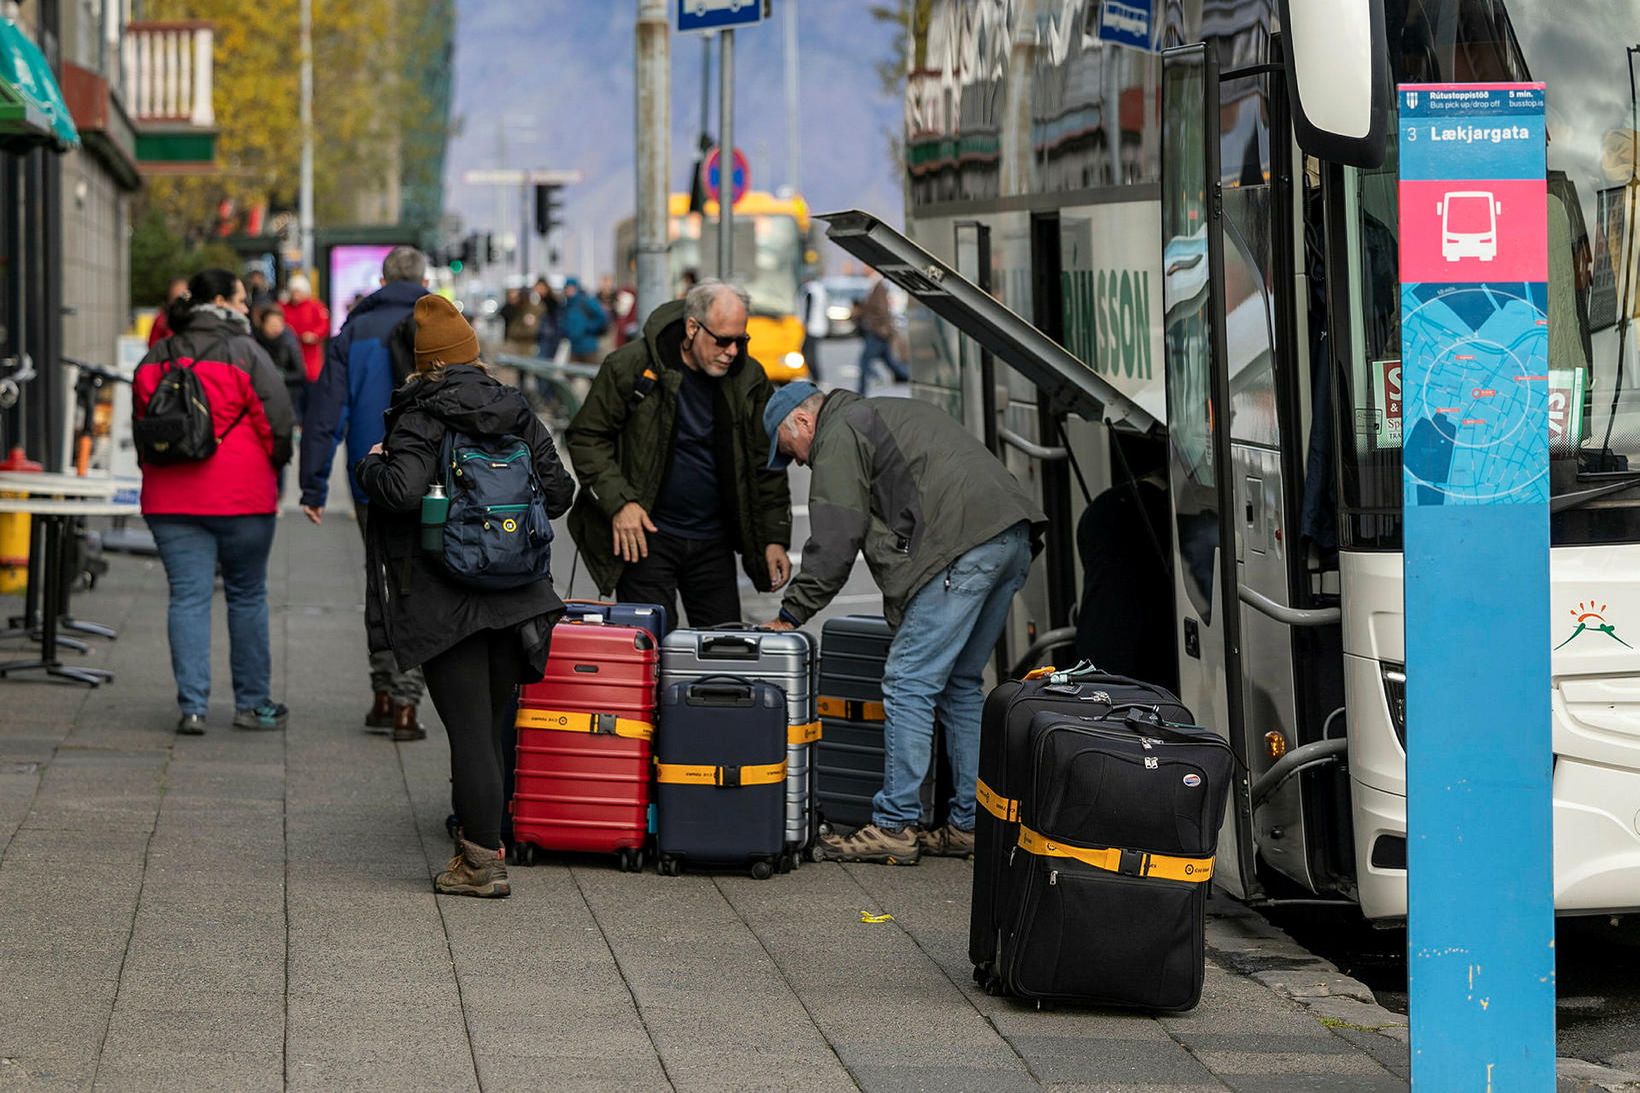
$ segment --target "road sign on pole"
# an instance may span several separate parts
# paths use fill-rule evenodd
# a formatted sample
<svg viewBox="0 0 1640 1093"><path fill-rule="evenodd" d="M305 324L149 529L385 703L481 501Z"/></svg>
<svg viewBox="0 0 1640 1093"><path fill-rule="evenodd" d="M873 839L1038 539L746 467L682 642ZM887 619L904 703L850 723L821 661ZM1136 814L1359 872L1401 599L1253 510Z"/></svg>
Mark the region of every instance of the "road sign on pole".
<svg viewBox="0 0 1640 1093"><path fill-rule="evenodd" d="M754 25L764 19L768 0L676 0L676 27L679 32L711 32Z"/></svg>
<svg viewBox="0 0 1640 1093"><path fill-rule="evenodd" d="M1402 357L1399 381L1403 490L1408 860L1408 965L1413 1086L1433 1090L1553 1089L1556 1075L1549 510L1550 368L1544 84L1405 85L1400 86L1399 200Z"/></svg>
<svg viewBox="0 0 1640 1093"><path fill-rule="evenodd" d="M702 164L702 186L708 200L721 201L722 182L721 177L721 156L719 148L713 147ZM731 158L731 204L738 204L744 197L749 188L750 174L748 161L740 149L735 148Z"/></svg>
<svg viewBox="0 0 1640 1093"><path fill-rule="evenodd" d="M1154 48L1155 33L1154 0L1100 0L1097 12L1097 36L1100 40L1148 51ZM1095 14L1090 8L1089 15Z"/></svg>

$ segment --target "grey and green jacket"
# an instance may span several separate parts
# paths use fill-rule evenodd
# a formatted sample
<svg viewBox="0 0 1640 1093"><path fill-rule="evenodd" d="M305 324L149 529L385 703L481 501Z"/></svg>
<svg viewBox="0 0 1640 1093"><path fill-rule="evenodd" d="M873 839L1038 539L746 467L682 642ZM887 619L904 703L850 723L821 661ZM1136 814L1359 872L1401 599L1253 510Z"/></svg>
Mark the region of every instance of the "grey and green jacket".
<svg viewBox="0 0 1640 1093"><path fill-rule="evenodd" d="M568 519L569 530L601 594L612 593L626 564L613 552L612 517L632 500L652 512L669 469L677 424L678 391L682 381L680 348L684 330L684 302L673 300L655 309L644 325L643 336L608 355L592 383L588 396L565 433L565 446L581 488ZM715 407L715 444L725 526L755 588L768 592L770 582L765 552L768 545L789 546L792 525L786 472L766 469L768 442L761 416L773 388L757 361L741 353L721 381ZM647 370L654 378L640 398L638 390Z"/></svg>
<svg viewBox="0 0 1640 1093"><path fill-rule="evenodd" d="M801 568L783 598L782 613L798 626L825 607L847 581L856 553L861 551L884 597L884 613L891 626L897 627L912 597L930 580L972 549L1020 522L1030 522L1035 541L1047 519L1007 468L945 411L926 402L898 397L864 398L847 391L832 391L821 408L809 454L811 535L802 552Z"/></svg>

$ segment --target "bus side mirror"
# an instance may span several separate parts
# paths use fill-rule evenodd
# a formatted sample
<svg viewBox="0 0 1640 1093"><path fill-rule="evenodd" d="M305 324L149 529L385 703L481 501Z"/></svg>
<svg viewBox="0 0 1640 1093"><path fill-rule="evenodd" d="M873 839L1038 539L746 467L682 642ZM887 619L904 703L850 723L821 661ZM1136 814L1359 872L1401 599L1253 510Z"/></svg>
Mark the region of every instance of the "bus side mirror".
<svg viewBox="0 0 1640 1093"><path fill-rule="evenodd" d="M1391 86L1382 0L1280 0L1286 82L1297 140L1302 150L1323 160L1368 169L1381 166L1386 156Z"/></svg>

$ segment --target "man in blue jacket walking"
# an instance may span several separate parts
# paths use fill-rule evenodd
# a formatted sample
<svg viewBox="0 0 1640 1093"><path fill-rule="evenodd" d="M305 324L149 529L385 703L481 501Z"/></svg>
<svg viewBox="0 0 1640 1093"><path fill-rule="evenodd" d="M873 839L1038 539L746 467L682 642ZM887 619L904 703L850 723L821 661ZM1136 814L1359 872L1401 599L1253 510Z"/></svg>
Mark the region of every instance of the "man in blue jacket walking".
<svg viewBox="0 0 1640 1093"><path fill-rule="evenodd" d="M384 414L393 393L405 377L390 351L389 334L412 313L416 301L426 294L427 257L412 247L398 246L383 259L381 288L354 306L338 336L331 339L321 374L309 389L301 443L300 476L302 510L313 524L320 524L326 504L334 454L345 433L350 483L361 534L366 528L367 500L351 470L385 436ZM425 688L420 668L399 672L390 652L370 655L370 671L374 700L365 722L368 729L391 733L396 741L423 739L426 735L418 721L418 708Z"/></svg>

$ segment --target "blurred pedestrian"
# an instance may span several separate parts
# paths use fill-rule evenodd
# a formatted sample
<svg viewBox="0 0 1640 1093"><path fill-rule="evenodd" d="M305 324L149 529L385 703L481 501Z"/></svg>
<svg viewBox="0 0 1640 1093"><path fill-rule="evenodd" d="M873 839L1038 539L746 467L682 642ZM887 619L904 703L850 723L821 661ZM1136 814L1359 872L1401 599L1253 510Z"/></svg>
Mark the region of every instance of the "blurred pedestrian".
<svg viewBox="0 0 1640 1093"><path fill-rule="evenodd" d="M599 363L599 341L609 324L609 315L596 297L584 291L577 277L569 277L565 282L563 307L560 323L563 337L569 341L571 360L583 363Z"/></svg>
<svg viewBox="0 0 1640 1093"><path fill-rule="evenodd" d="M188 278L176 277L169 283L164 304L158 311L149 329L148 342L150 348L162 338L168 336L172 331L169 319L169 311L179 298L187 294Z"/></svg>
<svg viewBox="0 0 1640 1093"><path fill-rule="evenodd" d="M689 266L682 271L679 282L679 289L675 297L681 299L687 296L688 292L700 283L700 275L697 267Z"/></svg>
<svg viewBox="0 0 1640 1093"><path fill-rule="evenodd" d="M371 634L371 649L389 650L403 670L422 665L430 693L448 733L458 830L456 854L434 881L438 893L504 898L511 892L505 865L506 742L515 720L518 685L542 678L553 625L564 609L549 580L503 591L479 590L451 579L439 558L421 548L421 502L431 483L442 480L441 452L452 430L474 439L515 436L527 443L548 514L555 518L568 509L575 489L546 430L517 390L499 383L480 360L478 339L464 318L440 295L420 297L414 308L414 376L395 394L387 415L387 435L358 463L357 476L371 502L372 517L367 549L370 590L368 602L378 608Z"/></svg>
<svg viewBox="0 0 1640 1093"><path fill-rule="evenodd" d="M498 312L503 324L504 351L512 356L533 357L536 353L541 306L532 300L528 290L521 287L506 289L505 301Z"/></svg>
<svg viewBox="0 0 1640 1093"><path fill-rule="evenodd" d="M537 329L536 355L542 358L553 359L563 338L560 326L561 303L546 278L542 277L535 282L534 290L535 298L541 309Z"/></svg>
<svg viewBox="0 0 1640 1093"><path fill-rule="evenodd" d="M894 346L896 327L893 309L886 279L878 276L865 296L854 307L855 320L863 342L859 363L858 394L865 394L873 363L880 360L889 370L897 383L909 382L909 370L895 355Z"/></svg>
<svg viewBox="0 0 1640 1093"><path fill-rule="evenodd" d="M410 246L395 247L383 260L381 288L360 301L329 348L323 372L307 393L299 478L302 509L312 523L320 524L327 501L334 452L345 434L350 468L384 435L383 416L395 391L414 370L412 359L395 359L388 338L396 326L410 317L417 301L427 295L425 255ZM425 684L415 665L401 671L388 653L373 653L370 658L370 680L374 698L365 720L365 727L405 742L426 737L417 715ZM350 479L360 533L368 537L369 499L355 475Z"/></svg>
<svg viewBox="0 0 1640 1093"><path fill-rule="evenodd" d="M316 382L324 364L324 352L330 329L331 316L325 305L313 297L311 283L304 274L296 274L288 280L289 298L284 307L286 321L301 343L308 383Z"/></svg>
<svg viewBox="0 0 1640 1093"><path fill-rule="evenodd" d="M276 301L265 273L260 267L254 267L248 273L245 280L248 303L253 315Z"/></svg>
<svg viewBox="0 0 1640 1093"><path fill-rule="evenodd" d="M205 731L211 681L211 609L216 573L220 565L226 599L236 729L279 729L287 723L288 708L272 699L266 577L278 506L277 473L291 457L292 415L283 379L254 337L246 313L245 285L228 270L207 269L194 276L170 309L169 324L174 332L157 342L138 367L132 381L133 429L142 466L141 511L158 547L169 585L168 635L180 717L177 732L197 736ZM162 411L165 398L154 398L168 374L184 366L192 376L173 390L186 396L188 384L197 384L208 403L213 451L202 458L182 458L145 447L136 423Z"/></svg>
<svg viewBox="0 0 1640 1093"><path fill-rule="evenodd" d="M252 313L253 332L258 343L268 355L284 382L291 405L295 424L300 425L302 421L306 389L306 372L299 341L286 322L281 306L273 302L266 302L259 308L253 306Z"/></svg>

